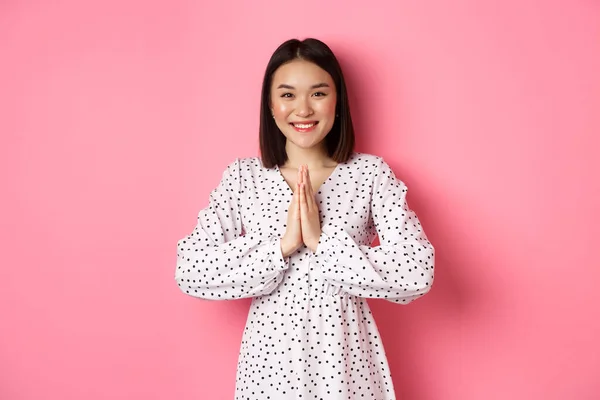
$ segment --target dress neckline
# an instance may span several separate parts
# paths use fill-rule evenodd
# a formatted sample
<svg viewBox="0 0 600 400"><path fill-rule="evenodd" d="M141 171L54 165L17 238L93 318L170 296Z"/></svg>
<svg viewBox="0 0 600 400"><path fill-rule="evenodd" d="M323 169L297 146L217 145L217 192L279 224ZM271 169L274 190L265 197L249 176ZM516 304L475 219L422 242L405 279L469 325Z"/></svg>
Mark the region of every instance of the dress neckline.
<svg viewBox="0 0 600 400"><path fill-rule="evenodd" d="M329 175L318 188L315 194L321 194L322 190L332 179L338 172L341 167L343 163L337 163L333 170ZM282 173L278 165L276 165L275 168L279 179L282 184L293 194L293 190L288 183Z"/></svg>

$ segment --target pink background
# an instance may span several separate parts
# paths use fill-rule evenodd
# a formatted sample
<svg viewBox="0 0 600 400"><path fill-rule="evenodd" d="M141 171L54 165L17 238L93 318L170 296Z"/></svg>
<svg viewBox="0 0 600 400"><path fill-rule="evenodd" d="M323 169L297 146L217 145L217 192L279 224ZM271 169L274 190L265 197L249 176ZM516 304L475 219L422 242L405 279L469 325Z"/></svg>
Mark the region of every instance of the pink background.
<svg viewBox="0 0 600 400"><path fill-rule="evenodd" d="M33 2L7 0L0 4L0 111L2 195L0 281L0 399L232 399L238 349L249 302L205 302L181 294L174 281L176 241L190 232L227 163L236 157L257 155L258 105L262 75L270 53L287 38L313 36L325 40L339 56L347 76L358 136L358 150L383 156L409 187L409 204L416 210L437 250L436 281L430 294L407 307L371 301L387 350L399 398L406 400L525 399L600 399L600 317L600 272L598 260L599 219L600 3L591 0L431 1L303 1L91 1Z"/></svg>

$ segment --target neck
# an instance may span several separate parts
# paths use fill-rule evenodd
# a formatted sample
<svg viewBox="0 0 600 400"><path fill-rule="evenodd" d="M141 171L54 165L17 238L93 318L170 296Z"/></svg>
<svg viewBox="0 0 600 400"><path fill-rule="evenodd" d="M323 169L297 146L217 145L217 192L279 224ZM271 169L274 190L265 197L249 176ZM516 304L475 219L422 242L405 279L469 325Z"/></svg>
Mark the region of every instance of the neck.
<svg viewBox="0 0 600 400"><path fill-rule="evenodd" d="M328 155L324 144L306 149L300 148L292 144L288 141L286 144L286 151L288 159L284 166L296 169L301 165L307 165L309 169L326 167L331 165L333 161L331 159Z"/></svg>

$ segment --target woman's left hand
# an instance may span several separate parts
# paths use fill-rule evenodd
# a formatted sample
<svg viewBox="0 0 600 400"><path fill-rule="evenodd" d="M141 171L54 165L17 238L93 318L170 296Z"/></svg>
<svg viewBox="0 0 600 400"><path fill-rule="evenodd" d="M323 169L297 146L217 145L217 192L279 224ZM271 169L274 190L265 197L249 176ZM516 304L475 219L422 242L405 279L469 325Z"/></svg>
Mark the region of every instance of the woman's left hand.
<svg viewBox="0 0 600 400"><path fill-rule="evenodd" d="M301 228L302 232L302 237L305 244L308 247L315 253L321 236L321 230L319 212L309 175L307 166L301 166L300 199Z"/></svg>

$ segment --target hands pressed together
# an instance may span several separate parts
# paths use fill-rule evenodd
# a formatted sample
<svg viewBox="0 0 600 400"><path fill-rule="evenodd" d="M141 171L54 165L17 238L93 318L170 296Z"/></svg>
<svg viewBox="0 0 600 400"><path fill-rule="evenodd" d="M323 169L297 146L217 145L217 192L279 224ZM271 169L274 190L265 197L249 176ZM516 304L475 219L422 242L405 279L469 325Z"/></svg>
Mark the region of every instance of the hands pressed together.
<svg viewBox="0 0 600 400"><path fill-rule="evenodd" d="M315 253L321 234L319 211L315 198L307 166L302 166L299 168L297 181L292 200L288 212L286 232L281 239L281 248L283 256L286 257L295 252L298 248L304 244Z"/></svg>

